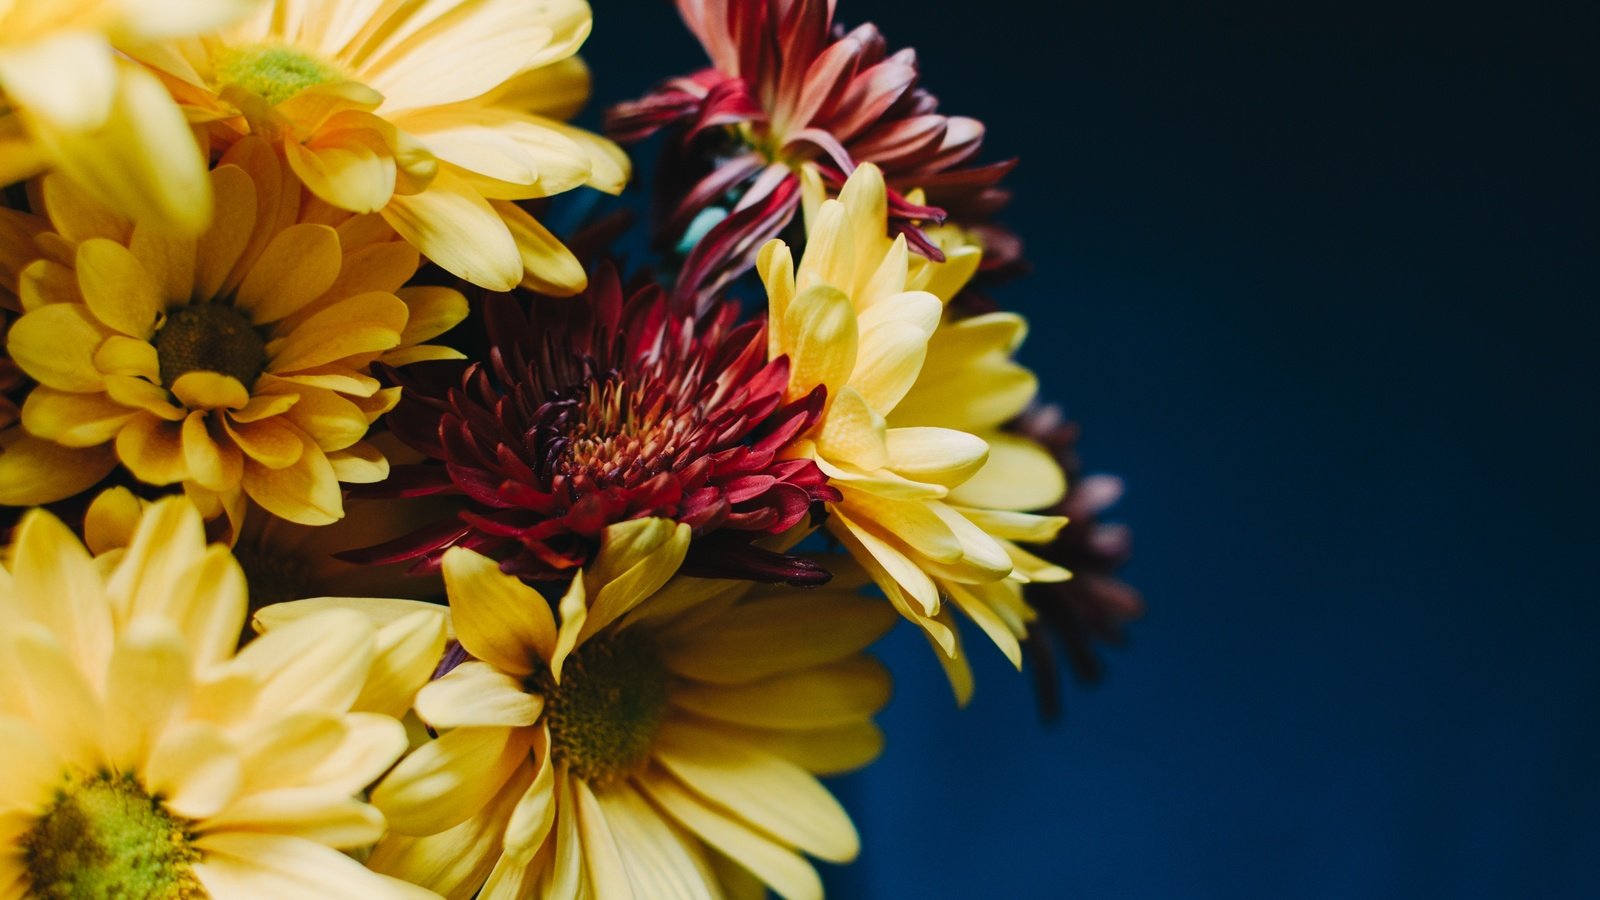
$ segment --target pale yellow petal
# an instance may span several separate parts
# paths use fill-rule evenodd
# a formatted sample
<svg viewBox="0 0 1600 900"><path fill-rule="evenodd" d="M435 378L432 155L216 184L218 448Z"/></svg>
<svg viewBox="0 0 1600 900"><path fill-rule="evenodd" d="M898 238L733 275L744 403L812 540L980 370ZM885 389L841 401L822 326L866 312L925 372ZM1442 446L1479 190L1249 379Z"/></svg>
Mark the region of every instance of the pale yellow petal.
<svg viewBox="0 0 1600 900"><path fill-rule="evenodd" d="M536 591L513 576L505 575L493 560L465 548L450 548L443 557L443 573L451 605L454 628L462 646L476 657L513 676L521 677L531 674L540 663L552 655L556 641L556 628L547 601Z"/></svg>
<svg viewBox="0 0 1600 900"><path fill-rule="evenodd" d="M187 722L163 732L153 747L142 775L147 789L163 795L166 807L178 815L198 819L215 814L233 800L242 780L241 762L237 749L216 726L201 722Z"/></svg>
<svg viewBox="0 0 1600 900"><path fill-rule="evenodd" d="M695 795L672 778L657 774L640 780L641 788L675 819L705 842L753 873L787 900L821 900L823 892L820 878L814 868L796 852L735 817L726 810Z"/></svg>
<svg viewBox="0 0 1600 900"><path fill-rule="evenodd" d="M384 217L399 234L429 258L450 272L478 286L494 291L509 291L523 279L523 264L519 245L499 213L458 178L442 171L433 186L419 195L396 195L383 210Z"/></svg>
<svg viewBox="0 0 1600 900"><path fill-rule="evenodd" d="M479 727L519 727L533 725L544 706L542 698L525 692L520 681L484 662L468 661L458 666L443 677L424 686L416 696L416 712L428 723L436 728Z"/></svg>
<svg viewBox="0 0 1600 900"><path fill-rule="evenodd" d="M890 629L898 619L891 608L879 600L842 592L819 590L796 594L786 594L745 602L713 620L672 639L663 649L663 659L674 673L700 681L721 684L737 684L847 658L867 648Z"/></svg>
<svg viewBox="0 0 1600 900"><path fill-rule="evenodd" d="M428 742L403 759L372 792L372 803L385 813L391 829L401 834L424 835L437 833L466 821L485 806L525 760L529 740L514 728L461 728L445 732L438 739Z"/></svg>
<svg viewBox="0 0 1600 900"><path fill-rule="evenodd" d="M671 719L660 728L654 755L664 768L702 796L718 804L775 837L820 858L843 863L853 860L860 848L856 830L841 806L815 778L790 762L749 747L704 728Z"/></svg>

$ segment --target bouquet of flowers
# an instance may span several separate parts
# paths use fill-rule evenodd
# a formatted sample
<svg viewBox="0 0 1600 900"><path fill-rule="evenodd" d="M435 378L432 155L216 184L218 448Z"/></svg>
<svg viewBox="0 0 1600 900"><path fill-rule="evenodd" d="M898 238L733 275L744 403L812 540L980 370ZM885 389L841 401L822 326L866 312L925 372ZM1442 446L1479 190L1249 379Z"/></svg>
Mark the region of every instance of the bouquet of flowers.
<svg viewBox="0 0 1600 900"><path fill-rule="evenodd" d="M1078 478L1075 427L1035 401L1036 377L1013 359L1026 323L990 300L984 285L1022 270L1020 242L997 223L1011 162L979 163L984 127L940 111L910 50L894 50L871 24L846 30L829 0L678 0L710 63L606 111L602 135L570 124L590 92L580 49L593 23L584 0L8 0L0 9L0 527L8 533L0 586L0 897L747 897L821 897L813 858L843 863L858 855L858 833L819 777L865 767L883 746L872 717L890 698L889 673L864 651L903 618L924 633L962 703L973 690L957 612L1019 667L1031 649L1047 706L1056 683L1046 625L1083 675L1141 601L1112 574L1127 555L1126 534L1095 519L1120 489L1113 478ZM632 143L653 155L648 266L621 258L627 200L595 205L630 184Z"/></svg>

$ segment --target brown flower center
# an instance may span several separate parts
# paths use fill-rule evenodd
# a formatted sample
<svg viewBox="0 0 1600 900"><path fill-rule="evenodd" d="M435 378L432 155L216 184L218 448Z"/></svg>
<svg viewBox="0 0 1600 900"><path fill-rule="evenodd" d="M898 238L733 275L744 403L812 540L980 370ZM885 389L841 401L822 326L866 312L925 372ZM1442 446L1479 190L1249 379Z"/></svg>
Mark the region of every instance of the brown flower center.
<svg viewBox="0 0 1600 900"><path fill-rule="evenodd" d="M68 783L20 841L31 896L77 900L106 900L135 897L157 900L189 900L206 896L191 868L200 855L191 843L190 822L169 813L159 799L151 796L132 775L106 773Z"/></svg>
<svg viewBox="0 0 1600 900"><path fill-rule="evenodd" d="M169 389L180 376L193 371L208 371L234 377L249 390L267 363L264 339L241 311L222 303L202 303L184 306L170 313L151 341L158 354L161 383Z"/></svg>
<svg viewBox="0 0 1600 900"><path fill-rule="evenodd" d="M605 784L634 773L647 761L654 739L667 713L667 671L649 637L633 632L622 632L612 637L590 641L577 648L563 665L561 682L557 685L543 668L529 678L528 689L545 697L544 717L550 730L553 758L568 765L571 772L591 783Z"/></svg>

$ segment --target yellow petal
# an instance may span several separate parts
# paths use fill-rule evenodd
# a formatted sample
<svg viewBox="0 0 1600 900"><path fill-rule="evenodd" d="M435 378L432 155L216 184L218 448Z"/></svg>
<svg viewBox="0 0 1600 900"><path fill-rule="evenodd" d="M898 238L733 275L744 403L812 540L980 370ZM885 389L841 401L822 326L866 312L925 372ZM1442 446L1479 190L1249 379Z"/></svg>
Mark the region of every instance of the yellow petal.
<svg viewBox="0 0 1600 900"><path fill-rule="evenodd" d="M951 502L967 506L1023 511L1044 509L1057 503L1066 493L1066 481L1060 465L1050 453L1034 442L1022 436L996 432L990 436L989 462L963 483L953 487L950 497Z"/></svg>
<svg viewBox="0 0 1600 900"><path fill-rule="evenodd" d="M394 157L378 135L364 131L346 131L331 140L319 139L315 147L288 140L284 145L290 166L311 192L333 206L359 213L376 212L390 202L395 188L396 170Z"/></svg>
<svg viewBox="0 0 1600 900"><path fill-rule="evenodd" d="M495 200L491 205L500 216L515 241L523 269L521 287L552 296L571 296L583 290L587 284L587 275L576 257L546 228L523 209L507 201Z"/></svg>
<svg viewBox="0 0 1600 900"><path fill-rule="evenodd" d="M343 517L342 492L332 466L322 450L309 441L304 441L299 459L287 467L275 469L265 466L252 456L245 459L241 485L250 498L274 515L304 525L327 525ZM264 422L253 427L269 424Z"/></svg>
<svg viewBox="0 0 1600 900"><path fill-rule="evenodd" d="M844 387L833 395L820 432L817 436L817 449L834 465L850 465L865 471L872 471L883 467L890 459L886 443L886 422L853 387Z"/></svg>
<svg viewBox="0 0 1600 900"><path fill-rule="evenodd" d="M162 794L166 807L176 813L191 818L204 818L221 810L233 799L241 783L242 772L238 750L217 727L204 722L188 722L166 731L155 744L142 774L146 787L153 792Z"/></svg>
<svg viewBox="0 0 1600 900"><path fill-rule="evenodd" d="M427 683L442 656L447 638L445 608L434 607L419 609L381 626L376 636L373 664L361 693L351 708L387 714L399 719L410 708L418 690Z"/></svg>
<svg viewBox="0 0 1600 900"><path fill-rule="evenodd" d="M814 868L794 851L774 840L759 829L737 819L725 808L695 796L672 778L656 774L640 780L641 788L676 820L706 843L754 874L788 900L822 900L823 893L821 881Z"/></svg>
<svg viewBox="0 0 1600 900"><path fill-rule="evenodd" d="M837 591L817 589L798 596L790 593L750 600L693 629L674 635L663 648L663 659L674 673L706 683L736 684L843 659L859 653L887 632L899 618L882 601Z"/></svg>
<svg viewBox="0 0 1600 900"><path fill-rule="evenodd" d="M171 386L172 393L191 410L242 409L249 401L248 389L235 378L212 371L196 370L181 375Z"/></svg>
<svg viewBox="0 0 1600 900"><path fill-rule="evenodd" d="M670 719L660 730L654 754L662 766L698 794L722 806L768 834L820 858L838 862L850 862L859 852L859 839L853 824L835 799L815 778L790 762L737 743L700 726Z"/></svg>
<svg viewBox="0 0 1600 900"><path fill-rule="evenodd" d="M586 621L579 637L580 642L622 616L656 592L675 574L688 550L691 532L689 525L658 518L628 520L608 526L602 534L601 548L584 572L585 592L590 599Z"/></svg>
<svg viewBox="0 0 1600 900"><path fill-rule="evenodd" d="M157 737L162 734L171 718L189 698L192 660L181 633L169 622L151 616L133 621L122 630L110 660L106 687L107 735L112 744L109 753L114 763L124 770L130 770L142 764Z"/></svg>
<svg viewBox="0 0 1600 900"><path fill-rule="evenodd" d="M7 335L6 346L15 362L30 376L42 384L65 391L88 392L104 389L104 379L94 365L94 351L109 334L92 316L87 307L66 303L55 303L30 311L13 323Z"/></svg>
<svg viewBox="0 0 1600 900"><path fill-rule="evenodd" d="M889 459L888 466L898 473L913 480L933 483L952 488L965 482L983 467L990 454L989 444L980 438L959 430L922 427L892 428L885 433Z"/></svg>
<svg viewBox="0 0 1600 900"><path fill-rule="evenodd" d="M539 593L516 578L502 573L493 560L465 548L451 548L444 556L442 566L458 641L474 656L513 676L524 677L535 671L535 667L552 655L556 641L555 625L547 602Z"/></svg>
<svg viewBox="0 0 1600 900"><path fill-rule="evenodd" d="M507 781L525 757L527 743L510 728L465 728L449 731L410 754L372 791L372 803L385 813L391 828L400 834L431 835L464 822L485 805Z"/></svg>
<svg viewBox="0 0 1600 900"><path fill-rule="evenodd" d="M830 728L798 730L770 730L720 726L742 740L788 760L808 771L821 776L838 775L862 768L878 757L884 745L884 734L871 721L859 720L849 724Z"/></svg>
<svg viewBox="0 0 1600 900"><path fill-rule="evenodd" d="M277 321L293 314L320 296L332 286L340 271L341 255L339 239L334 229L325 225L300 223L276 234L252 266L235 295L235 304L248 313L253 324L260 325Z"/></svg>
<svg viewBox="0 0 1600 900"><path fill-rule="evenodd" d="M143 378L155 383L159 381L159 357L154 347L146 341L121 335L112 335L105 340L94 353L94 366L107 375L116 375Z"/></svg>
<svg viewBox="0 0 1600 900"><path fill-rule="evenodd" d="M152 416L139 416L130 421L118 432L115 444L117 457L138 478L151 484L164 485L180 482L189 477L189 470L184 454L181 434L183 426Z"/></svg>
<svg viewBox="0 0 1600 900"><path fill-rule="evenodd" d="M102 324L123 334L143 340L153 335L158 317L164 309L164 299L159 286L135 256L124 245L98 237L79 245L76 262L80 288L88 306Z"/></svg>
<svg viewBox="0 0 1600 900"><path fill-rule="evenodd" d="M402 237L446 270L478 286L495 291L509 291L522 280L523 266L519 245L499 213L457 177L442 171L431 188L416 195L396 195L383 210L384 217Z"/></svg>
<svg viewBox="0 0 1600 900"><path fill-rule="evenodd" d="M855 367L857 352L857 337L855 313L849 298L839 290L824 284L801 290L785 310L782 330L794 343L788 347L791 368L790 385L786 397L793 399L809 393L818 384L825 385L832 391L845 384Z"/></svg>
<svg viewBox="0 0 1600 900"><path fill-rule="evenodd" d="M522 727L534 724L544 704L540 697L525 692L520 681L483 662L468 661L423 687L416 697L416 712L430 725L437 728L475 727Z"/></svg>
<svg viewBox="0 0 1600 900"><path fill-rule="evenodd" d="M235 669L250 672L260 681L256 708L281 713L300 709L341 713L349 709L362 689L371 664L373 652L373 628L365 617L350 610L330 610L264 633L244 647L231 665Z"/></svg>
<svg viewBox="0 0 1600 900"><path fill-rule="evenodd" d="M58 518L38 509L25 515L16 529L10 562L13 593L9 614L45 625L82 672L98 679L111 654L113 639L111 611L103 596L102 579L84 546Z"/></svg>
<svg viewBox="0 0 1600 900"><path fill-rule="evenodd" d="M373 898L393 898L397 900L422 900L434 896L429 892L368 870L360 862L330 847L300 837L248 831L221 831L201 837L196 844L203 858L193 868L208 896L220 898L245 897L315 897L321 900L369 900Z"/></svg>
<svg viewBox="0 0 1600 900"><path fill-rule="evenodd" d="M126 487L115 487L100 492L91 503L85 515L84 527L85 543L93 555L100 555L112 550L126 547L131 541L144 511L144 503Z"/></svg>
<svg viewBox="0 0 1600 900"><path fill-rule="evenodd" d="M21 423L32 434L68 447L93 447L110 441L124 425L141 413L113 401L102 393L69 393L41 386L29 392L21 411Z"/></svg>
<svg viewBox="0 0 1600 900"><path fill-rule="evenodd" d="M322 308L297 326L289 334L269 342L266 348L269 358L267 372L279 374L325 365L349 357L391 349L399 345L408 314L405 304L392 294L373 292L346 298Z"/></svg>
<svg viewBox="0 0 1600 900"><path fill-rule="evenodd" d="M260 421L242 421L237 424L228 420L236 417L224 417L225 426L235 443L248 458L269 469L278 470L287 468L295 464L304 453L307 441L299 430L274 418L263 417ZM289 409L292 403L284 406Z"/></svg>
<svg viewBox="0 0 1600 900"><path fill-rule="evenodd" d="M250 176L237 165L220 165L210 173L210 181L219 211L210 227L196 240L196 266L191 299L198 301L208 301L220 295L224 285L249 244L256 225L258 203L256 186Z"/></svg>
<svg viewBox="0 0 1600 900"><path fill-rule="evenodd" d="M220 492L236 488L242 479L243 455L231 442L218 443L211 432L214 426L209 423L205 412L193 412L186 419L182 428L182 439L185 459L191 479L209 490ZM214 428L220 433L222 428Z"/></svg>
<svg viewBox="0 0 1600 900"><path fill-rule="evenodd" d="M15 506L39 505L66 498L88 489L107 475L116 465L116 456L111 445L80 449L69 448L28 434L19 427L0 431L0 504Z"/></svg>
<svg viewBox="0 0 1600 900"><path fill-rule="evenodd" d="M888 673L875 659L856 657L827 665L778 675L741 685L676 685L670 694L673 705L714 720L752 727L801 730L842 726L867 719L887 703L892 689Z"/></svg>

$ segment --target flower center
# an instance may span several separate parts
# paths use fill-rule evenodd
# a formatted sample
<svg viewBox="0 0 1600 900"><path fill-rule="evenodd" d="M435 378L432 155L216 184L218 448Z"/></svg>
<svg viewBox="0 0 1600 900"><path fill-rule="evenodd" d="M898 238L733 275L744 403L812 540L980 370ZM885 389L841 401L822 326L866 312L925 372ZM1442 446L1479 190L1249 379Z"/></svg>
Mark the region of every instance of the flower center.
<svg viewBox="0 0 1600 900"><path fill-rule="evenodd" d="M191 844L188 822L167 812L159 800L149 795L132 775L105 774L73 782L61 789L52 805L22 838L23 857L32 896L89 900L136 897L158 900L188 900L206 896L191 867L200 855Z"/></svg>
<svg viewBox="0 0 1600 900"><path fill-rule="evenodd" d="M240 47L223 57L216 69L216 80L223 85L234 85L249 91L276 105L312 86L342 80L345 76L334 66L294 47L267 45Z"/></svg>
<svg viewBox="0 0 1600 900"><path fill-rule="evenodd" d="M217 303L201 303L181 307L168 315L165 323L155 334L152 343L157 351L162 384L169 388L182 375L192 371L208 371L235 377L248 391L264 368L267 360L264 340L243 313L228 305Z"/></svg>
<svg viewBox="0 0 1600 900"><path fill-rule="evenodd" d="M562 682L557 686L542 668L529 678L529 689L545 697L544 716L550 728L552 753L557 762L564 762L574 774L592 783L605 784L634 773L644 764L667 710L667 671L649 638L625 631L611 638L590 641L577 648L564 664Z"/></svg>

